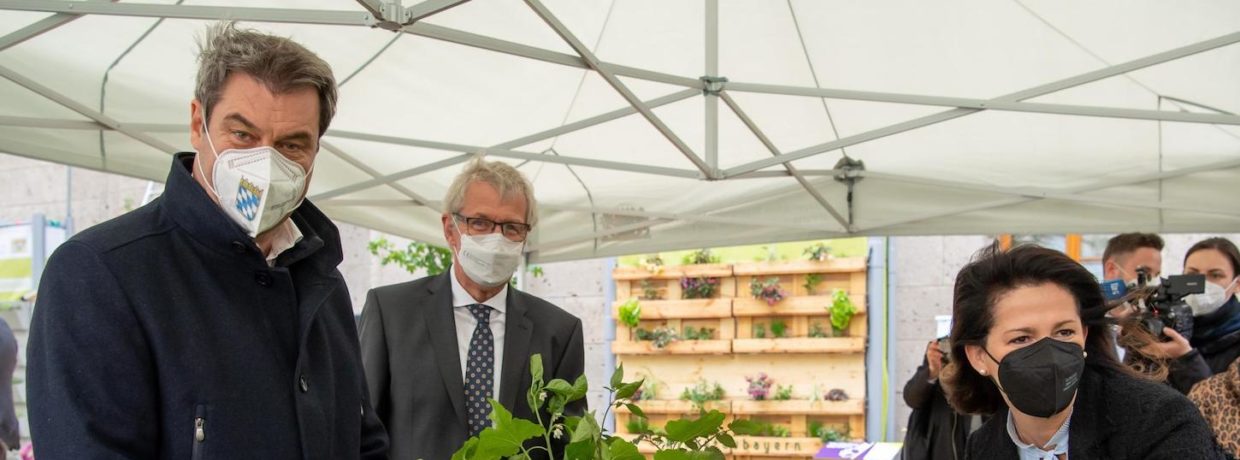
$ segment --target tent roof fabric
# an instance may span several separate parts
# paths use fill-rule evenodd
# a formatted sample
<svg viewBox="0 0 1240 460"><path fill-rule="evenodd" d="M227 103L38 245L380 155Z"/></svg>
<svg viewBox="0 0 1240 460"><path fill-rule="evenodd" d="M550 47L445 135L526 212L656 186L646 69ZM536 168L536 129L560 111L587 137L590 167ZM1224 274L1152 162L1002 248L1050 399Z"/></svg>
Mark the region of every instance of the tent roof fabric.
<svg viewBox="0 0 1240 460"><path fill-rule="evenodd" d="M224 18L300 41L331 64L342 86L338 114L323 141L309 198L336 219L415 239L440 242L439 202L461 165L478 154L517 165L533 182L543 215L527 247L532 261L542 262L709 246L867 235L1154 231L1231 232L1240 226L1240 39L1240 3L1220 0L1186 4L1151 0L1080 3L1068 0L839 2L746 0L422 0L252 0L126 1L0 0L0 152L162 181L170 152L189 149L187 130L198 37L209 23Z"/></svg>

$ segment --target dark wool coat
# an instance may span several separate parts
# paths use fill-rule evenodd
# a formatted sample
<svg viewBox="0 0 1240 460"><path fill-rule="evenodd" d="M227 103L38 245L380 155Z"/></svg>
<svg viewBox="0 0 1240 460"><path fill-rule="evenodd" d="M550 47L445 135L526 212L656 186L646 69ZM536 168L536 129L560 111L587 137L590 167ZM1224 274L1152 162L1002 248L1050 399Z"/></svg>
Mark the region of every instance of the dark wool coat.
<svg viewBox="0 0 1240 460"><path fill-rule="evenodd" d="M307 201L291 217L305 236L296 246L281 254L271 269L255 243L218 206L192 177L193 153L176 155L163 195L146 206L82 232L56 250L46 267L33 317L28 350L28 386L31 432L39 460L130 459L386 459L387 437L368 400L350 296L337 266L343 257L335 224Z"/></svg>

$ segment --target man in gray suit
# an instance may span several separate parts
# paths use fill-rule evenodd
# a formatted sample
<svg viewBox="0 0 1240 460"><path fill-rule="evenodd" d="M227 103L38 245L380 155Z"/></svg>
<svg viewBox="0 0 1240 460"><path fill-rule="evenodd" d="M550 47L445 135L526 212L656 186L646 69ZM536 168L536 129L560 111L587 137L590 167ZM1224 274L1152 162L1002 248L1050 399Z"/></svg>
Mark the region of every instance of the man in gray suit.
<svg viewBox="0 0 1240 460"><path fill-rule="evenodd" d="M394 460L446 460L468 439L490 424L488 398L497 399L518 418L536 420L524 396L530 387L529 357L541 353L547 379L560 378L572 382L585 371L582 326L580 319L539 298L509 287L509 282L522 257L525 241L537 218L532 186L512 165L480 160L472 161L449 187L441 219L444 235L454 255L454 264L447 273L369 291L360 326L362 356L372 401L391 438L391 455ZM584 400L567 409L576 416L585 412Z"/></svg>

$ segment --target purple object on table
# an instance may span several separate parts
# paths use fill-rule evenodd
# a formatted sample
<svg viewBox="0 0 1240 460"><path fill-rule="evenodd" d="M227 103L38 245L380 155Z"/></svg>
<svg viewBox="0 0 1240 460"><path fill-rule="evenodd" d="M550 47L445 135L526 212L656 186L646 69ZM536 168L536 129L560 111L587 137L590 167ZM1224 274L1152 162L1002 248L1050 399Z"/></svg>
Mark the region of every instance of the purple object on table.
<svg viewBox="0 0 1240 460"><path fill-rule="evenodd" d="M867 453L873 448L874 444L870 443L855 443L829 442L814 457L815 459L830 460L864 460Z"/></svg>

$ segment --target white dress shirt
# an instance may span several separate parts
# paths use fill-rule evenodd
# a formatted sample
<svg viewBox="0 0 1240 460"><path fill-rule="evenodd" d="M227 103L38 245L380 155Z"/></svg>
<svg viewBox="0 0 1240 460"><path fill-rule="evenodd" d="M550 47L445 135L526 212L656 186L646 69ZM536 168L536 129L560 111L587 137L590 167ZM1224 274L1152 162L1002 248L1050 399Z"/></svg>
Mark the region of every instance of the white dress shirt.
<svg viewBox="0 0 1240 460"><path fill-rule="evenodd" d="M463 382L467 381L467 358L472 337L478 321L467 307L471 305L480 304L486 305L493 310L490 315L489 327L493 336L494 351L495 355L494 360L493 392L491 398L498 399L502 372L508 287L506 284L500 292L491 298L481 302L477 301L464 289L457 277L454 267L449 268L451 280L453 308L457 338L459 358Z"/></svg>
<svg viewBox="0 0 1240 460"><path fill-rule="evenodd" d="M303 234L291 218L287 218L284 223L272 229L273 233L271 251L266 257L266 261L269 267L274 267L277 258L284 252L292 248L303 239Z"/></svg>
<svg viewBox="0 0 1240 460"><path fill-rule="evenodd" d="M1009 410L1007 420L1007 432L1017 448L1021 460L1058 460L1058 455L1064 455L1066 459L1069 448L1069 429L1071 417L1069 416L1049 441L1046 449L1022 442L1016 430L1012 413Z"/></svg>

